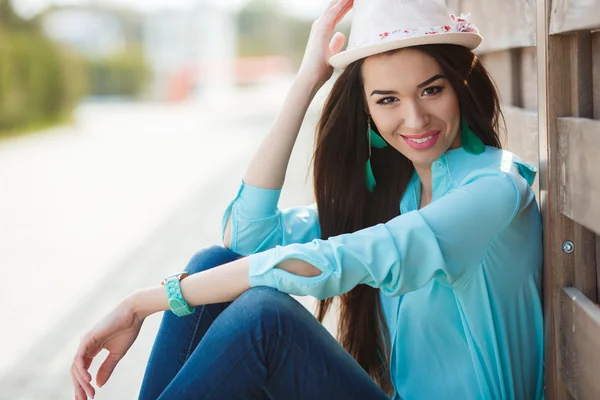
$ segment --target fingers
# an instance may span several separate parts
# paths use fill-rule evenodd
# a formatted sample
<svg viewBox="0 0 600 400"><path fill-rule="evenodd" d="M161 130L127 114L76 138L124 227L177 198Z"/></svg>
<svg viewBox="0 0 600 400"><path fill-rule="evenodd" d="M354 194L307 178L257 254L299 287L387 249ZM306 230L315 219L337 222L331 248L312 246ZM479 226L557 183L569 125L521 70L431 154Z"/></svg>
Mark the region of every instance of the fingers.
<svg viewBox="0 0 600 400"><path fill-rule="evenodd" d="M318 26L332 31L337 24L347 13L353 6L353 0L335 0L330 2L327 8L321 16L321 17L314 21L313 26L314 27Z"/></svg>
<svg viewBox="0 0 600 400"><path fill-rule="evenodd" d="M81 375L77 366L74 363L71 368L71 374L75 391L75 395L77 399L85 400L88 396L93 399L95 395L95 390L90 383L85 377Z"/></svg>
<svg viewBox="0 0 600 400"><path fill-rule="evenodd" d="M73 379L73 383L75 387L75 396L79 399L86 399L88 396L93 398L95 394L95 390L91 384L91 375L88 370L94 357L98 354L101 349L96 343L98 342L90 336L88 334L82 338L71 368L71 374Z"/></svg>
<svg viewBox="0 0 600 400"><path fill-rule="evenodd" d="M115 353L110 353L100 367L96 376L96 382L98 387L102 387L108 380L112 374L116 366L120 361L123 357L123 355L113 354Z"/></svg>
<svg viewBox="0 0 600 400"><path fill-rule="evenodd" d="M74 393L75 397L76 400L85 400L87 396L81 385L74 369L76 367L72 366L71 369L70 373L74 389Z"/></svg>
<svg viewBox="0 0 600 400"><path fill-rule="evenodd" d="M353 0L338 0L324 13L323 20L324 24L331 27L335 27L352 8L353 6Z"/></svg>
<svg viewBox="0 0 600 400"><path fill-rule="evenodd" d="M334 26L336 26L346 15L353 7L354 0L347 0L345 1L341 1L341 8L337 14L334 20Z"/></svg>
<svg viewBox="0 0 600 400"><path fill-rule="evenodd" d="M343 33L339 32L337 32L333 37L330 42L330 43L329 47L332 55L335 55L339 53L342 49L346 41L346 37Z"/></svg>

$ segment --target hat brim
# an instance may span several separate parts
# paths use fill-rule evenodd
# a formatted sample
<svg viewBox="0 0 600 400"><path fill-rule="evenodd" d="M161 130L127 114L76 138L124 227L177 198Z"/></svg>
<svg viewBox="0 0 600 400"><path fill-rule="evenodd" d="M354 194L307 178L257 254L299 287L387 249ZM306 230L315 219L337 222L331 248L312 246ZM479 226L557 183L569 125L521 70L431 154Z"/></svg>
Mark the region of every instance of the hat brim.
<svg viewBox="0 0 600 400"><path fill-rule="evenodd" d="M336 69L343 69L357 60L389 51L409 47L430 44L451 44L460 45L472 50L478 47L482 41L482 37L479 34L467 32L450 32L393 40L353 49L340 52L329 59L329 64Z"/></svg>

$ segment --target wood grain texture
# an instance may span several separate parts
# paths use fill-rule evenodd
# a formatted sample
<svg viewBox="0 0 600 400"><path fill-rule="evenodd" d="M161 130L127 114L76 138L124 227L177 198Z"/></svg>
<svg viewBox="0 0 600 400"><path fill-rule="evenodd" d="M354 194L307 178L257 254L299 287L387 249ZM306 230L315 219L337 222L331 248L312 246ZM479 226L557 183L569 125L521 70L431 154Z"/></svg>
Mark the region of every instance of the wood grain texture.
<svg viewBox="0 0 600 400"><path fill-rule="evenodd" d="M577 400L596 400L600 398L600 380L597 375L600 370L600 319L600 308L575 288L567 287L562 290L560 299L561 313L564 328L561 337L560 345L564 360L561 376L566 386Z"/></svg>
<svg viewBox="0 0 600 400"><path fill-rule="evenodd" d="M555 263L551 258L553 251L552 246L555 240L549 232L551 226L549 197L549 176L548 159L549 155L548 144L549 140L548 133L549 112L548 101L549 97L548 42L547 28L548 24L547 11L547 0L536 0L536 6L537 44L536 49L537 71L538 126L539 140L538 144L540 165L540 171L538 175L539 187L539 195L538 199L544 229L543 242L543 294L544 334L544 392L546 400L557 400L561 393L567 392L561 379L557 378L556 325L555 311L557 300L555 296L555 279L553 270Z"/></svg>
<svg viewBox="0 0 600 400"><path fill-rule="evenodd" d="M592 36L589 31L575 33L570 35L571 45L570 43L571 84L571 116L586 118L593 118L592 46ZM592 301L597 302L596 252L595 234L580 223L575 223L574 227L575 259L575 287ZM559 135L561 135L560 124L559 126ZM570 172L578 174L576 170ZM572 180L567 176L567 181Z"/></svg>
<svg viewBox="0 0 600 400"><path fill-rule="evenodd" d="M550 19L549 34L555 34L581 30L591 30L600 28L600 0L553 0Z"/></svg>
<svg viewBox="0 0 600 400"><path fill-rule="evenodd" d="M592 302L597 303L598 299L597 294L596 241L596 237L595 233L584 226L580 224L575 224L574 229L574 236L575 250L574 254L575 260L575 287L585 295ZM597 334L600 335L600 330Z"/></svg>
<svg viewBox="0 0 600 400"><path fill-rule="evenodd" d="M520 79L521 98L522 102L521 107L527 110L537 111L537 60L536 47L529 47L520 49L521 54L520 65L521 70Z"/></svg>
<svg viewBox="0 0 600 400"><path fill-rule="evenodd" d="M570 79L572 83L571 88L571 115L586 118L593 118L593 98L592 65L592 38L590 32L578 32L573 34L569 35L571 41L570 48Z"/></svg>
<svg viewBox="0 0 600 400"><path fill-rule="evenodd" d="M471 21L479 28L484 39L477 51L483 53L513 48L534 46L536 41L536 0L507 0L501 1L461 0L460 5L461 12L471 14Z"/></svg>
<svg viewBox="0 0 600 400"><path fill-rule="evenodd" d="M600 119L600 32L596 32L592 34L592 68L593 94L592 93L594 108L593 118Z"/></svg>
<svg viewBox="0 0 600 400"><path fill-rule="evenodd" d="M570 59L570 37L555 35L547 38L546 75L546 92L544 98L546 103L540 105L540 121L546 125L540 124L541 133L546 133L545 145L546 149L545 171L546 175L542 194L547 193L543 209L545 246L544 250L545 294L551 297L546 305L551 307L545 315L546 321L551 320L552 326L547 328L546 333L547 342L551 340L546 349L546 361L555 365L552 373L545 375L550 385L547 394L549 399L564 400L573 398L567 389L560 375L565 362L560 344L564 326L561 315L560 301L562 288L573 285L575 280L575 258L570 254L563 253L562 246L565 241L574 239L574 222L560 212L560 186L561 178L559 164L559 149L558 116L570 115L571 109L571 79L569 63L564 61ZM546 1L540 1L542 7ZM538 18L538 22L544 18Z"/></svg>
<svg viewBox="0 0 600 400"><path fill-rule="evenodd" d="M596 235L596 283L597 293L596 295L597 303L599 299L600 301L600 235Z"/></svg>
<svg viewBox="0 0 600 400"><path fill-rule="evenodd" d="M579 223L600 234L600 207L598 207L600 196L600 159L599 155L600 143L600 121L582 118L564 117L559 119L558 128L559 132L558 155L557 159L560 179L559 184L559 201L561 213Z"/></svg>
<svg viewBox="0 0 600 400"><path fill-rule="evenodd" d="M538 131L538 123L537 112L527 110L515 107L505 106L504 113L506 121L507 133L506 137L503 142L504 147L518 156L524 161L533 165L539 170L538 143L539 138ZM539 199L539 178L537 178L532 187Z"/></svg>
<svg viewBox="0 0 600 400"><path fill-rule="evenodd" d="M508 105L515 105L516 90L514 83L513 54L510 50L504 50L506 51L501 51L484 54L480 58L483 64L490 74L499 91L501 102Z"/></svg>

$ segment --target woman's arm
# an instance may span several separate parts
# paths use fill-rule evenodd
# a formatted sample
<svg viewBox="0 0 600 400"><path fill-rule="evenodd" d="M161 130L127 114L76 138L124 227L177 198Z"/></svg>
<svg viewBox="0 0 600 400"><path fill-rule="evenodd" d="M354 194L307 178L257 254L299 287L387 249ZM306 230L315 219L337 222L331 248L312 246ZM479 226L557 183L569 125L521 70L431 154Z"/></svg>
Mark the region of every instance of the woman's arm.
<svg viewBox="0 0 600 400"><path fill-rule="evenodd" d="M338 33L331 37L337 24L353 6L353 0L333 0L322 16L313 23L302 64L291 88L274 123L253 157L244 175L243 180L245 184L264 189L282 189L290 157L300 129L308 108L317 92L332 75L333 69L328 62L329 58L341 50L345 42L345 35ZM226 224L223 242L225 247L230 248L231 220L229 219Z"/></svg>
<svg viewBox="0 0 600 400"><path fill-rule="evenodd" d="M534 198L527 181L520 176L515 166L509 166L507 172L498 168L487 168L478 170L464 179L459 186L426 207L396 217L385 224L380 224L352 233L331 237L327 240L317 240L304 244L293 244L269 250L249 256L250 286L270 286L288 294L307 295L322 299L346 293L359 284L366 284L380 289L384 293L391 296L401 295L421 288L434 278L457 288L461 288L481 266L481 262L504 229L509 227L514 219L522 217L518 222L525 232L515 231L512 235L521 235L524 241L531 237L537 240L539 222ZM321 271L319 276L311 278L299 277L277 268L289 260L303 260Z"/></svg>
<svg viewBox="0 0 600 400"><path fill-rule="evenodd" d="M263 140L250 163L243 178L245 184L264 189L282 189L290 157L306 112L317 91L321 87L302 76L298 75L291 88L276 119L269 132ZM231 225L231 218L228 219L224 236L224 246L230 249Z"/></svg>
<svg viewBox="0 0 600 400"><path fill-rule="evenodd" d="M169 309L165 287L158 285L150 288L139 290L126 298L110 313L83 336L71 367L71 375L77 400L95 396L95 390L91 383L92 377L88 370L93 360L103 348L108 350L109 354L100 367L95 381L99 387L106 383L117 365L127 352L137 337L145 318L153 313ZM180 282L183 298L192 306L230 301L234 300L250 288L248 258L243 258L233 262L189 276ZM291 273L308 277L320 274L319 270L305 263L294 261L282 263L280 267Z"/></svg>
<svg viewBox="0 0 600 400"><path fill-rule="evenodd" d="M250 288L249 279L248 258L242 258L230 263L195 274L191 275L180 282L181 292L188 305L195 306L233 301L243 293ZM161 285L140 290L131 295L126 301L130 311L142 320L152 313L169 310L165 288ZM321 271L309 264L299 260L288 260L277 267L296 275L308 277L319 275Z"/></svg>

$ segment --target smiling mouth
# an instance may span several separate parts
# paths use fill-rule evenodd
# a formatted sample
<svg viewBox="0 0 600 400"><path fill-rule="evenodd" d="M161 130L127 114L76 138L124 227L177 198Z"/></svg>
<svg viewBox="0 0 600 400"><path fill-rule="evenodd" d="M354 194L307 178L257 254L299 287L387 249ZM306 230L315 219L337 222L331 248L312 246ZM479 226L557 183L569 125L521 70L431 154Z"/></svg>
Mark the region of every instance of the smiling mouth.
<svg viewBox="0 0 600 400"><path fill-rule="evenodd" d="M408 145L412 148L416 150L425 150L430 148L434 146L437 142L441 134L441 131L437 130L431 131L424 134L428 136L419 135L421 137L414 137L401 136Z"/></svg>
<svg viewBox="0 0 600 400"><path fill-rule="evenodd" d="M430 140L438 134L436 133L424 138L417 139L415 138L405 138L413 142L418 143L424 143Z"/></svg>

